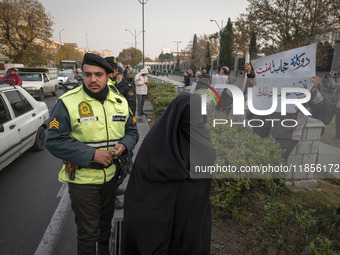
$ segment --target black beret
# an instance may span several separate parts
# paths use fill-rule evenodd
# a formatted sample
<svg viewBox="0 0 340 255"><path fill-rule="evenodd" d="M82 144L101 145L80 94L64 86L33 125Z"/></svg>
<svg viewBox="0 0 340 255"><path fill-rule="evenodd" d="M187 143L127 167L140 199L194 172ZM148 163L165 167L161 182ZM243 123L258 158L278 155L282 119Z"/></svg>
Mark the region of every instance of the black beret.
<svg viewBox="0 0 340 255"><path fill-rule="evenodd" d="M124 69L120 66L118 66L118 71L117 69L118 73L119 74L123 74L124 73Z"/></svg>
<svg viewBox="0 0 340 255"><path fill-rule="evenodd" d="M112 56L113 57L106 57L105 59L110 65L113 69L117 69L117 62L116 58Z"/></svg>
<svg viewBox="0 0 340 255"><path fill-rule="evenodd" d="M100 67L106 70L107 73L113 73L114 71L110 64L103 58L98 55L90 53L85 53L83 61L83 65L85 64L89 65L96 66Z"/></svg>

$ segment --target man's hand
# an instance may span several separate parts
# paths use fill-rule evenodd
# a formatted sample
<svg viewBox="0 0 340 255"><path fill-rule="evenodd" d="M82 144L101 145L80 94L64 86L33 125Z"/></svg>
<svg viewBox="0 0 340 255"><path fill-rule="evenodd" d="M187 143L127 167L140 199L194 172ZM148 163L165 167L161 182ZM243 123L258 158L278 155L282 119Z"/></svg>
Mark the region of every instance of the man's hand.
<svg viewBox="0 0 340 255"><path fill-rule="evenodd" d="M93 160L105 166L108 166L112 161L112 155L110 151L100 150L97 149L95 152L95 154Z"/></svg>
<svg viewBox="0 0 340 255"><path fill-rule="evenodd" d="M249 74L251 73L251 67L250 63L245 63L245 64L244 68L246 73Z"/></svg>
<svg viewBox="0 0 340 255"><path fill-rule="evenodd" d="M112 151L111 149L111 155L114 157L119 157L126 149L125 145L123 144L116 144L113 149Z"/></svg>
<svg viewBox="0 0 340 255"><path fill-rule="evenodd" d="M314 85L310 91L312 95L314 93L316 89L320 82L320 78L317 76L312 76L312 80L314 84Z"/></svg>

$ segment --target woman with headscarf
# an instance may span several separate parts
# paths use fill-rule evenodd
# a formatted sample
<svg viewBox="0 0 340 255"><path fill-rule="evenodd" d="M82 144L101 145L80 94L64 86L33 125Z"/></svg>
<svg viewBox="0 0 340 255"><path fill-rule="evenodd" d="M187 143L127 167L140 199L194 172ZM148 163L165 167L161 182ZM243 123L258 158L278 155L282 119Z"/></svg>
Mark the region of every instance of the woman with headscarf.
<svg viewBox="0 0 340 255"><path fill-rule="evenodd" d="M213 164L216 156L215 150L211 143L209 134L205 126L207 117L201 115L201 100L199 96L187 93L182 93L176 97L149 132L142 143L133 168L125 194L125 203L122 247L124 255L151 254L209 254L210 250L211 217L210 208L210 179L195 179L190 177L195 166L205 166Z"/></svg>

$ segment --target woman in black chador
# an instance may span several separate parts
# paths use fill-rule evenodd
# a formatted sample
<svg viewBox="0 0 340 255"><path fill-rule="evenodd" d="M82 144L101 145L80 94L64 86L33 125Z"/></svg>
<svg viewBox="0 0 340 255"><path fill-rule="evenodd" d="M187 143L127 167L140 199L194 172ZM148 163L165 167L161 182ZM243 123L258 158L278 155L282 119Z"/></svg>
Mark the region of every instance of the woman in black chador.
<svg viewBox="0 0 340 255"><path fill-rule="evenodd" d="M129 181L125 195L123 234L122 249L124 255L179 254L209 254L210 250L211 217L210 208L210 179L199 179L190 177L190 169L194 170L196 166L204 166L213 165L216 155L215 151L211 143L209 134L205 126L207 117L201 115L201 100L199 96L187 93L182 93L176 97L146 136L139 150Z"/></svg>

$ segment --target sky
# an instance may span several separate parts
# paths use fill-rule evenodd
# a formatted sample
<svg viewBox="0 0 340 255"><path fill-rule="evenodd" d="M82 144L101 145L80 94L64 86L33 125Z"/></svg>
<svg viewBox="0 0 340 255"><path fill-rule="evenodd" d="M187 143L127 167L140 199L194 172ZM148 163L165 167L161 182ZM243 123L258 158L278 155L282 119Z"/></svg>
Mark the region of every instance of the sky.
<svg viewBox="0 0 340 255"><path fill-rule="evenodd" d="M53 35L51 39L59 41L61 36L61 41L68 43L77 43L79 48L87 48L98 51L105 50L112 50L114 56L116 56L125 48L134 47L135 43L134 35L124 29L128 29L137 34L142 30L142 4L137 0L99 0L95 1L91 0L39 0L45 8L46 12L50 14L54 23L53 28ZM219 29L216 23L209 20L216 20L219 26L226 25L229 16L234 22L241 13L245 13L248 5L247 0L166 0L148 0L144 6L145 48L145 56L153 59L161 53L163 48L169 48L177 52L177 44L173 41L182 41L178 45L179 51L186 48L189 43L193 38L194 34L200 35L205 34L212 34L218 31ZM137 37L137 48L142 51L143 46L142 33Z"/></svg>

